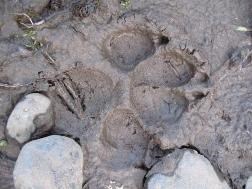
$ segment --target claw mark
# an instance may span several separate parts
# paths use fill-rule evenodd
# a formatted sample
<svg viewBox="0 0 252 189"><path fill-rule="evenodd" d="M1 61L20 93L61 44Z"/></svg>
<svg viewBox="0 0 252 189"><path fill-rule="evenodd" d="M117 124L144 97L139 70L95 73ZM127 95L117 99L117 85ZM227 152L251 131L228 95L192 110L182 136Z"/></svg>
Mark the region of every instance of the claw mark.
<svg viewBox="0 0 252 189"><path fill-rule="evenodd" d="M165 63L170 65L177 78L181 81L182 79L179 74L179 73L175 67L170 60L166 60Z"/></svg>
<svg viewBox="0 0 252 189"><path fill-rule="evenodd" d="M172 104L163 99L163 102L168 105L169 113L171 113L171 110L170 105Z"/></svg>
<svg viewBox="0 0 252 189"><path fill-rule="evenodd" d="M63 78L63 82L66 88L69 92L72 97L74 98L78 98L78 96L74 89L72 84L69 78L65 78L64 80Z"/></svg>
<svg viewBox="0 0 252 189"><path fill-rule="evenodd" d="M71 112L72 111L79 119L83 119L84 117L84 111L81 104L81 100L78 95L74 88L72 83L70 79L69 78L65 78L63 79L59 79L55 82L56 92L59 97L63 100Z"/></svg>

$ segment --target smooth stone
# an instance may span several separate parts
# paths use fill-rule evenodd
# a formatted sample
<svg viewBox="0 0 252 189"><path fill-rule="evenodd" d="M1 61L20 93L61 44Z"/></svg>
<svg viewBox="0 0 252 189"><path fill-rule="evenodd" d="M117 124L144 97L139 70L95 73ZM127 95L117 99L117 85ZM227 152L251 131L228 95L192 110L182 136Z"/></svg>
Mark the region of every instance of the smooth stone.
<svg viewBox="0 0 252 189"><path fill-rule="evenodd" d="M13 174L15 187L17 189L81 189L83 180L83 153L80 146L73 140L69 138L62 136L53 135L51 136L29 142L22 149L16 162Z"/></svg>
<svg viewBox="0 0 252 189"><path fill-rule="evenodd" d="M53 127L54 122L54 118L53 113L52 104L49 98L41 94L37 93L33 93L25 96L14 108L10 116L9 116L6 128L7 128L7 134L12 138L16 140L20 143L23 143L29 140L34 132L38 130L40 135L41 134L49 130Z"/></svg>
<svg viewBox="0 0 252 189"><path fill-rule="evenodd" d="M252 177L251 175L248 179L247 183L246 184L246 189L252 189Z"/></svg>
<svg viewBox="0 0 252 189"><path fill-rule="evenodd" d="M199 154L195 151L188 151L190 150L184 152L183 156L180 160L174 172L171 176L158 173L151 176L147 182L147 189L204 189L230 189L227 183L222 179L220 179L216 172L210 163L206 158Z"/></svg>

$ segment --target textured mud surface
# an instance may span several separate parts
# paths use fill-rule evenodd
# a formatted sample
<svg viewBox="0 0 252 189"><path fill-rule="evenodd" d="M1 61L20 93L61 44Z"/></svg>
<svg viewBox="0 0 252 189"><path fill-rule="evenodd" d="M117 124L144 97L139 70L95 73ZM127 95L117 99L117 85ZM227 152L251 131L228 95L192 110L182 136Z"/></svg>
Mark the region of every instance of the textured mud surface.
<svg viewBox="0 0 252 189"><path fill-rule="evenodd" d="M81 144L84 155L84 189L105 189L109 188L140 189L144 187L145 178L150 168L164 156L177 148L194 148L208 159L226 180L232 188L242 189L252 172L252 48L250 33L236 30L239 26L252 26L252 2L248 0L156 0L134 0L126 7L116 0L86 0L74 1L62 0L40 1L35 8L27 1L12 1L2 0L0 4L0 141L6 140L5 129L8 118L17 101L26 94L37 92L45 94L52 100L55 114L55 127L49 134L56 134L71 137ZM0 148L0 188L13 188L12 169L21 147L14 141L8 141L8 145ZM33 22L32 24L23 13L28 14Z"/></svg>

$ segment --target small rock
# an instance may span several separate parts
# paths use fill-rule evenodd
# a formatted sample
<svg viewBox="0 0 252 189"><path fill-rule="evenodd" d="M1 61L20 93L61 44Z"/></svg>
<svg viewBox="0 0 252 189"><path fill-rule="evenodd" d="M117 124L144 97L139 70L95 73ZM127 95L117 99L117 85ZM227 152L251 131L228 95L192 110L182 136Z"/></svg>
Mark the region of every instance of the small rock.
<svg viewBox="0 0 252 189"><path fill-rule="evenodd" d="M34 131L40 132L36 134L42 134L42 133L51 129L53 125L54 121L53 111L51 102L49 98L41 94L37 93L31 93L33 94L26 95L23 100L22 100L16 105L9 118L7 124L7 132L10 137L16 140L20 143L24 143L30 139L32 134L36 132Z"/></svg>
<svg viewBox="0 0 252 189"><path fill-rule="evenodd" d="M250 176L248 180L246 185L246 189L252 189L252 176Z"/></svg>
<svg viewBox="0 0 252 189"><path fill-rule="evenodd" d="M16 189L27 189L31 188L38 189L81 189L83 180L83 154L81 149L79 145L73 140L69 138L61 136L54 135L48 137L37 140L27 143L22 149L16 162L13 174L14 178L14 182Z"/></svg>
<svg viewBox="0 0 252 189"><path fill-rule="evenodd" d="M227 183L222 179L220 179L214 169L210 163L206 158L199 154L195 151L191 151L187 150L185 151L181 150L181 153L184 153L177 165L175 171L173 166L170 167L170 163L175 161L169 160L170 153L168 156L167 161L171 161L168 164L164 162L160 163L165 165L169 165L168 169L165 174L163 173L158 173L154 174L148 179L147 184L147 189L204 189L230 189ZM171 158L178 157L171 155ZM169 168L172 170L169 172Z"/></svg>
<svg viewBox="0 0 252 189"><path fill-rule="evenodd" d="M49 4L50 0L22 0L21 3L22 1L23 8L27 10L31 10L36 12L39 13Z"/></svg>

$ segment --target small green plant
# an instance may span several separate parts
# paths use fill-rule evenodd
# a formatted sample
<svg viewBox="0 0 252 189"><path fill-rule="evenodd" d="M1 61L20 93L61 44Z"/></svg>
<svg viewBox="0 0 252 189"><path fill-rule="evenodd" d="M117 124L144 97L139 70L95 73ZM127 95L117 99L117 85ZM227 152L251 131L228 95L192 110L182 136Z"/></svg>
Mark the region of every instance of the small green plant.
<svg viewBox="0 0 252 189"><path fill-rule="evenodd" d="M4 148L8 145L7 141L5 139L1 139L0 142L0 150Z"/></svg>
<svg viewBox="0 0 252 189"><path fill-rule="evenodd" d="M29 50L36 51L43 47L43 43L40 42L37 38L37 34L36 30L32 29L26 29L24 32L23 36L25 40L25 47L29 49Z"/></svg>
<svg viewBox="0 0 252 189"><path fill-rule="evenodd" d="M44 20L39 20L41 21L35 22L35 21L40 19L40 16L35 12L31 10L29 10L25 13L14 13L12 14L16 15L16 20L19 26L23 31L24 32L22 36L18 36L19 39L22 38L24 45L27 49L34 51L36 51L43 47L43 44L37 39L37 35L36 26L40 25L44 23Z"/></svg>
<svg viewBox="0 0 252 189"><path fill-rule="evenodd" d="M120 4L123 9L128 9L131 3L131 0L120 0Z"/></svg>

